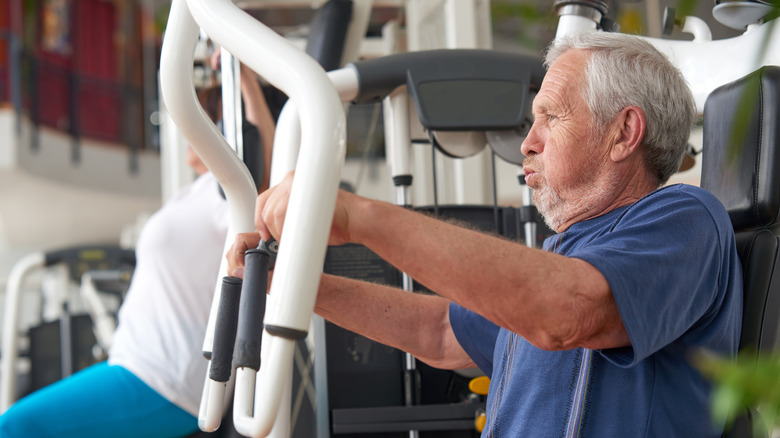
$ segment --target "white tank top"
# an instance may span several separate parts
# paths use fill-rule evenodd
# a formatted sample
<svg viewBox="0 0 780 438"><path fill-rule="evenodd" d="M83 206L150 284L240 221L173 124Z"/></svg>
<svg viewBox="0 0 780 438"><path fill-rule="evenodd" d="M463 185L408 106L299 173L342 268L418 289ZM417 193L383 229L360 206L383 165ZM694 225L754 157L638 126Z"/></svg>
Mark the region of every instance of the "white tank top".
<svg viewBox="0 0 780 438"><path fill-rule="evenodd" d="M137 264L126 298L119 312L118 327L113 338L108 363L123 366L171 402L197 417L208 362L202 357L202 346L225 244L228 222L227 202L219 195L217 179L211 173L206 173L184 188L148 220L141 232L136 249Z"/></svg>

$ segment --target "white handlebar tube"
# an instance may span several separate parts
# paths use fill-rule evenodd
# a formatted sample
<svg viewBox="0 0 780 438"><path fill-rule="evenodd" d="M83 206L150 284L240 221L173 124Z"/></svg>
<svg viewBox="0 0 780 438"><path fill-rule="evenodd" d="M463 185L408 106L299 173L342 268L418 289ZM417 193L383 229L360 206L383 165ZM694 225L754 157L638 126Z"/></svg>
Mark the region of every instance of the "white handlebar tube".
<svg viewBox="0 0 780 438"><path fill-rule="evenodd" d="M262 348L267 348L269 358L262 365L257 384L264 389L264 400L255 400L252 410L249 397L240 396L238 385L234 407L234 420L236 428L240 433L254 437L265 436L271 431L279 407L282 389L291 371L295 340L307 332L312 314L325 255L345 151L346 123L339 95L323 69L308 55L240 9L228 0L187 0L193 17L211 38L284 93L295 103L300 117L301 135L301 148L296 167L297 177L293 183L271 290L271 296L279 297L266 314ZM239 367L236 376L237 382L253 371Z"/></svg>
<svg viewBox="0 0 780 438"><path fill-rule="evenodd" d="M242 114L240 85L241 77L240 65L237 59L235 59L229 51L225 50L220 52L221 89L222 101L222 121L224 135L228 144L233 148L240 159L244 158L242 122L243 118Z"/></svg>
<svg viewBox="0 0 780 438"><path fill-rule="evenodd" d="M294 170L298 159L301 139L300 122L298 111L294 102L290 100L288 100L281 111L277 121L277 125L274 138L273 155L270 172L270 187L279 183L289 171Z"/></svg>
<svg viewBox="0 0 780 438"><path fill-rule="evenodd" d="M301 131L300 116L294 101L288 100L279 115L275 133L273 149L273 157L270 174L270 187L278 184L288 172L294 170L298 160L301 142ZM358 91L358 74L352 66L346 67L328 72L328 77L338 93L341 102L349 102L356 98Z"/></svg>
<svg viewBox="0 0 780 438"><path fill-rule="evenodd" d="M391 173L396 190L396 205L407 207L411 205L409 195L412 182L411 157L411 141L409 115L409 100L406 86L400 86L383 99L383 106L386 146L386 158L390 165ZM408 352L403 354L404 378L404 405L409 406L419 404L418 390L419 384L418 374L415 357ZM407 273L402 271L402 287L404 291L413 292L413 278ZM409 430L407 437L414 438L419 436L418 430Z"/></svg>
<svg viewBox="0 0 780 438"><path fill-rule="evenodd" d="M569 35L573 35L597 30L598 24L602 17L602 13L596 7L583 5L567 5L562 7L558 10L559 18L556 33L556 39Z"/></svg>
<svg viewBox="0 0 780 438"><path fill-rule="evenodd" d="M301 143L301 127L300 116L294 101L290 98L283 108L278 119L274 140L273 160L271 164L270 181L271 186L278 184L288 172L295 169L299 155ZM245 411L241 412L234 409L234 424L238 421L245 421L253 414L250 409L254 404L254 400L261 399L270 389L257 384L255 373L248 369L237 371L234 406L242 406ZM349 102L357 96L358 82L357 73L354 68L347 67L328 72L328 77L337 91L342 102ZM279 413L270 436L289 437L289 429L288 424L279 424L284 421L289 422L289 411L283 412L285 407L289 405L291 400L291 385L291 375L283 382L282 396ZM266 363L277 354L269 351L269 343L262 343L261 363ZM267 314L271 314L276 305L277 298L274 294L267 298ZM317 409L325 409L328 407L318 400ZM245 428L252 428L248 423Z"/></svg>
<svg viewBox="0 0 780 438"><path fill-rule="evenodd" d="M14 265L8 279L4 308L2 343L2 353L0 371L0 414L4 413L15 402L16 392L16 362L18 355L18 320L22 280L28 272L34 269L43 267L45 263L45 253L34 253L23 258Z"/></svg>
<svg viewBox="0 0 780 438"><path fill-rule="evenodd" d="M230 219L225 246L225 253L233 241L237 233L254 231L254 206L257 190L249 172L202 109L195 94L192 73L193 58L199 30L188 9L185 0L173 0L162 49L160 68L161 92L172 119L208 168L220 182L227 199ZM226 384L207 379L199 414L199 425L205 432L218 429L223 413L223 401L226 390ZM219 277L216 282L215 292L203 347L204 353L209 354L212 348L215 320L220 298L221 279L227 272L227 263L223 256Z"/></svg>
<svg viewBox="0 0 780 438"><path fill-rule="evenodd" d="M396 200L398 205L410 205L409 196L409 191L412 181L411 158L411 145L409 115L409 103L406 85L398 88L383 99L383 111L385 119L386 156L391 168L391 173L396 190Z"/></svg>

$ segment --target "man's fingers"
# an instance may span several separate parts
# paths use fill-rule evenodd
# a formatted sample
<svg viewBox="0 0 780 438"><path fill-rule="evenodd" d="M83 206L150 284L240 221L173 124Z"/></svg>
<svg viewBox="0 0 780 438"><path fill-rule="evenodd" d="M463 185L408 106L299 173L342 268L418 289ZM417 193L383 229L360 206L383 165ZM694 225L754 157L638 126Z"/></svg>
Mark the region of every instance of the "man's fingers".
<svg viewBox="0 0 780 438"><path fill-rule="evenodd" d="M256 248L260 240L259 234L254 232L252 233L241 233L237 235L233 244L226 254L226 258L228 263L228 273L243 279L244 255L248 249Z"/></svg>
<svg viewBox="0 0 780 438"><path fill-rule="evenodd" d="M260 235L266 241L273 237L278 240L280 237L288 204L294 174L291 170L279 184L265 191L258 196L255 207L255 225Z"/></svg>
<svg viewBox="0 0 780 438"><path fill-rule="evenodd" d="M238 266L235 268L229 274L235 277L242 278L243 280L244 268L243 266Z"/></svg>
<svg viewBox="0 0 780 438"><path fill-rule="evenodd" d="M265 191L259 195L256 201L255 212L255 226L258 232L264 241L268 241L271 237L271 233L263 217L263 212L266 207L268 199L272 192L272 189L270 189Z"/></svg>

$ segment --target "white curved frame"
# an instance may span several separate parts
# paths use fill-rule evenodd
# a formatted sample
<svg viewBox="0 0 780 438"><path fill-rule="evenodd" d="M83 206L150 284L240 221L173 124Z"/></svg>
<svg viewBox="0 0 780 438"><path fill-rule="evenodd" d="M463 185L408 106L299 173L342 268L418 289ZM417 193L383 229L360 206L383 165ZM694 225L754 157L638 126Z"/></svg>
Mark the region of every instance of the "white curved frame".
<svg viewBox="0 0 780 438"><path fill-rule="evenodd" d="M345 153L346 121L341 99L349 100L356 90L356 75L349 69L333 72L329 75L310 57L227 0L173 0L161 58L161 90L172 119L223 186L230 208L231 221L226 247L232 243L236 233L253 231L254 203L256 191L248 172L201 109L195 97L191 74L194 47L200 25L212 39L273 85L289 96L292 105L277 127L272 175L272 183L278 182L286 169L294 165L299 175L293 184L270 296L282 297L269 302L265 323L304 332L308 330L326 249L332 215ZM266 331L263 335L263 366L259 373L243 368L237 369L234 411L234 424L240 433L255 437L268 435L274 426L292 366L294 340L269 335ZM218 428L227 385L207 379L199 417L200 429L211 430ZM211 351L215 313L219 303L219 293L215 295L204 351ZM300 154L294 144L285 145L295 150L281 152L279 140L292 143L300 141Z"/></svg>

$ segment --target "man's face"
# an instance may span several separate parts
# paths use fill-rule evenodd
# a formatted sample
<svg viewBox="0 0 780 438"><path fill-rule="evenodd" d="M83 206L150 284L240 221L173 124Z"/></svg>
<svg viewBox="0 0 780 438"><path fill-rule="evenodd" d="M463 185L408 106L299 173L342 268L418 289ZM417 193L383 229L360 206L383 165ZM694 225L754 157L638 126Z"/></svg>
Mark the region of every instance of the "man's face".
<svg viewBox="0 0 780 438"><path fill-rule="evenodd" d="M549 70L533 103L534 125L520 148L526 157L523 166L528 186L534 189L534 201L550 228L560 232L568 228L571 224L587 218L589 212L611 187L596 178L607 170L608 150L604 145L601 138L591 138L591 113L581 94L584 83L584 72L589 54L584 50L570 50L559 57Z"/></svg>

